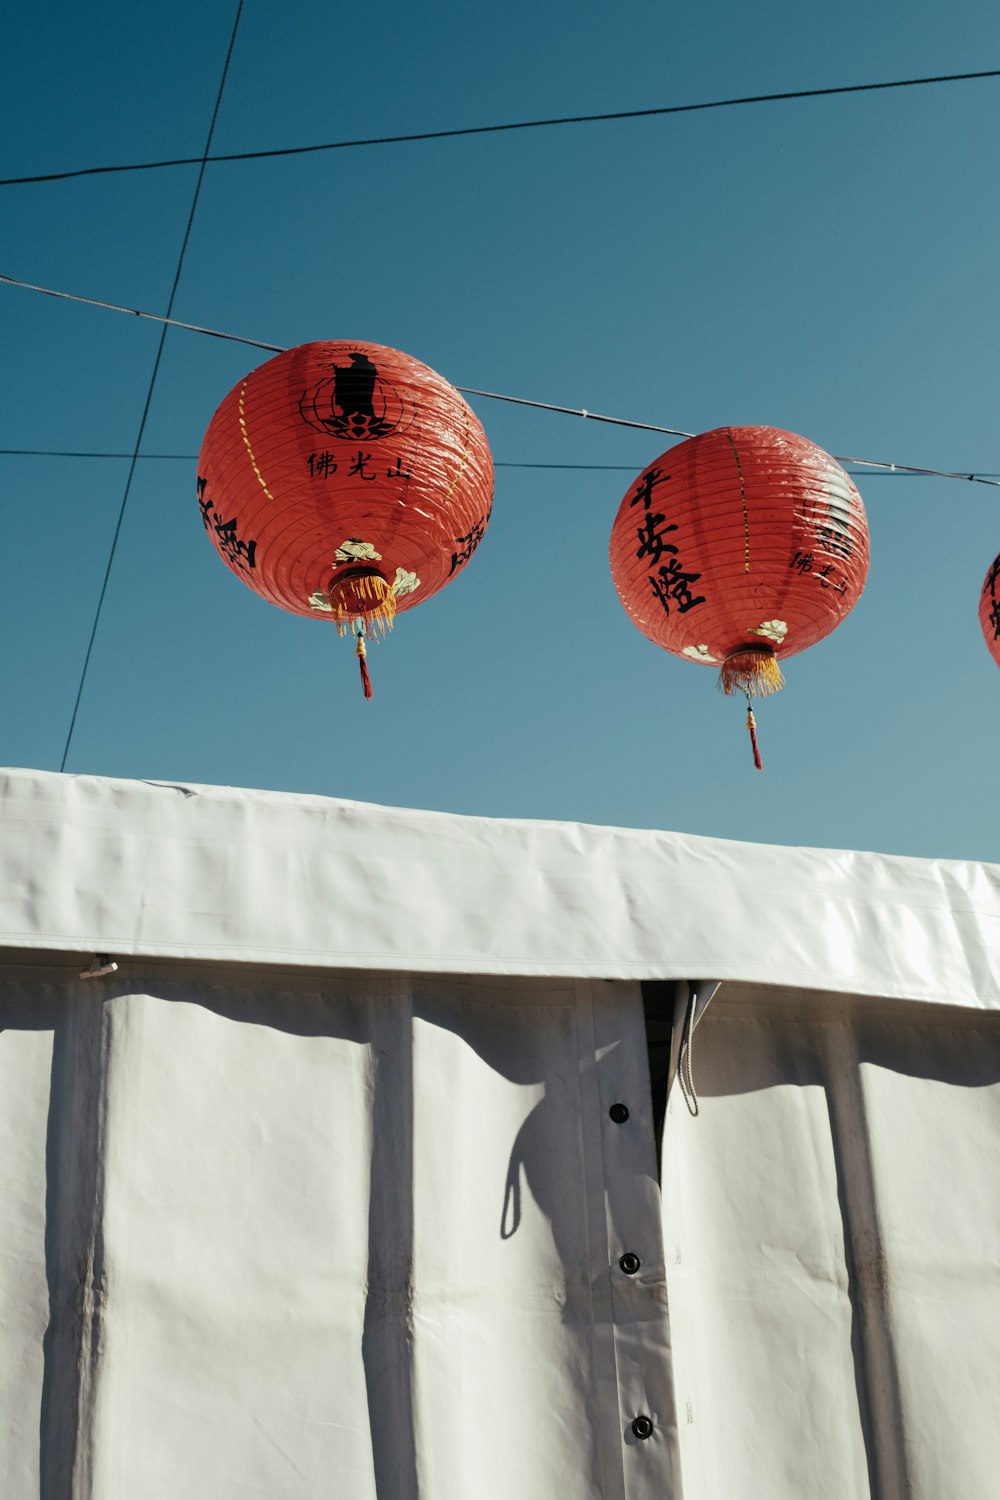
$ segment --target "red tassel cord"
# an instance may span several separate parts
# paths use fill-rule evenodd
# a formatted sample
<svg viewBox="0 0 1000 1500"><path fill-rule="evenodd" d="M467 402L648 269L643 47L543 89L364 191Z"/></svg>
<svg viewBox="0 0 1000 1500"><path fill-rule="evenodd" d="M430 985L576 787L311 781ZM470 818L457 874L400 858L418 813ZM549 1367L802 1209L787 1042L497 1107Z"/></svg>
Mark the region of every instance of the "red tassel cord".
<svg viewBox="0 0 1000 1500"><path fill-rule="evenodd" d="M756 720L748 697L747 725L750 735L755 767L759 771L763 771L763 766L756 733Z"/></svg>
<svg viewBox="0 0 1000 1500"><path fill-rule="evenodd" d="M356 655L359 661L360 672L365 700L371 700L373 696L373 690L366 660L366 650L364 638L360 627L357 636Z"/></svg>

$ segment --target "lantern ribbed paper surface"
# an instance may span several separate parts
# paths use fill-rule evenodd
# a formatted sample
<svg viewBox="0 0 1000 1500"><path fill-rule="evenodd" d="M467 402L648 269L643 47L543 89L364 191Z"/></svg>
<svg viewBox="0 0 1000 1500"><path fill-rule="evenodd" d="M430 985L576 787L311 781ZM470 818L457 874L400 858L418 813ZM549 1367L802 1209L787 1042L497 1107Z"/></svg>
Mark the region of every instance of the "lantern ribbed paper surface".
<svg viewBox="0 0 1000 1500"><path fill-rule="evenodd" d="M997 583L1000 579L1000 554L998 554L987 573L979 603L979 620L987 647L993 660L1000 666L1000 588Z"/></svg>
<svg viewBox="0 0 1000 1500"><path fill-rule="evenodd" d="M208 428L199 458L198 498L207 533L227 567L266 599L287 610L359 629L359 657L371 625L391 626L393 615L433 595L463 569L480 543L490 517L494 466L482 427L460 394L439 375L409 355L370 343L322 341L291 348L253 371L223 400Z"/></svg>
<svg viewBox="0 0 1000 1500"><path fill-rule="evenodd" d="M725 427L702 434L667 451L641 474L624 499L614 523L610 550L612 574L622 604L638 628L651 640L681 658L722 668L723 687L751 693L773 691L782 682L775 660L812 646L835 628L860 597L867 576L869 553L867 521L861 499L849 476L826 452L802 437L769 427Z"/></svg>

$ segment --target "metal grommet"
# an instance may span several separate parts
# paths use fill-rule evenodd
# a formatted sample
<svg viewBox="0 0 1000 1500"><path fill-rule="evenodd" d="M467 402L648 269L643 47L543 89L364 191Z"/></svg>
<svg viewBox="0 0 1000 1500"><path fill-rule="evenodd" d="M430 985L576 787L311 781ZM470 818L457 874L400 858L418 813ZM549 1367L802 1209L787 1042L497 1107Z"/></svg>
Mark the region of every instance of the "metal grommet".
<svg viewBox="0 0 1000 1500"><path fill-rule="evenodd" d="M621 1271L627 1275L634 1275L640 1268L641 1263L639 1258L634 1252L627 1252L620 1257L619 1264Z"/></svg>
<svg viewBox="0 0 1000 1500"><path fill-rule="evenodd" d="M653 1429L653 1424L651 1419L646 1415L639 1415L633 1421L631 1425L632 1431L635 1437L640 1440L648 1439L652 1435Z"/></svg>
<svg viewBox="0 0 1000 1500"><path fill-rule="evenodd" d="M613 1103L609 1110L609 1115L612 1121L617 1124L624 1124L629 1118L630 1113L628 1107L622 1103Z"/></svg>

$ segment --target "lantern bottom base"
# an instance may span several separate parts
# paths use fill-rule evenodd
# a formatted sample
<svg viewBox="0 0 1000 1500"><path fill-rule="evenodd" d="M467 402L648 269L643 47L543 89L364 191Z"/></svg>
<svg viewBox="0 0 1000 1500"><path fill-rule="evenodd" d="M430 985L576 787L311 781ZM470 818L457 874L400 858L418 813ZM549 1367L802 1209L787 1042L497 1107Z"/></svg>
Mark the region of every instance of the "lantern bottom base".
<svg viewBox="0 0 1000 1500"><path fill-rule="evenodd" d="M727 695L742 693L749 697L770 695L779 691L785 683L777 658L769 648L753 646L745 648L731 654L724 661L720 671L719 688Z"/></svg>

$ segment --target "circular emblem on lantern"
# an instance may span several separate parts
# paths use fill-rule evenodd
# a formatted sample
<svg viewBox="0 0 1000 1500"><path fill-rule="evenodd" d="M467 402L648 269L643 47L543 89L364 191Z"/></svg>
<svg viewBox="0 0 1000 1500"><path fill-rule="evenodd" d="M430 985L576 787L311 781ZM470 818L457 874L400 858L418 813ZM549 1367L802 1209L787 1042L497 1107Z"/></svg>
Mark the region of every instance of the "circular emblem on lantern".
<svg viewBox="0 0 1000 1500"><path fill-rule="evenodd" d="M370 696L364 640L391 628L396 613L432 596L466 566L486 531L492 504L493 464L483 429L460 393L427 366L399 351L372 344L323 341L291 348L253 371L228 394L211 421L199 456L198 501L206 531L225 565L264 598L288 611L334 622L342 634L355 633L366 695Z"/></svg>
<svg viewBox="0 0 1000 1500"><path fill-rule="evenodd" d="M405 409L399 394L365 350L350 347L341 362L330 361L328 375L303 393L299 405L302 417L312 428L338 438L364 441L382 438L404 426Z"/></svg>
<svg viewBox="0 0 1000 1500"><path fill-rule="evenodd" d="M719 668L722 690L753 696L777 691L783 682L778 660L808 648L830 633L856 604L867 577L869 554L867 521L860 495L846 472L818 446L792 433L769 427L723 427L683 442L659 457L639 476L621 503L612 531L609 559L618 596L633 622L650 640L679 657Z"/></svg>

